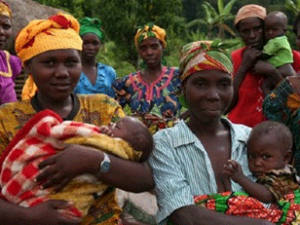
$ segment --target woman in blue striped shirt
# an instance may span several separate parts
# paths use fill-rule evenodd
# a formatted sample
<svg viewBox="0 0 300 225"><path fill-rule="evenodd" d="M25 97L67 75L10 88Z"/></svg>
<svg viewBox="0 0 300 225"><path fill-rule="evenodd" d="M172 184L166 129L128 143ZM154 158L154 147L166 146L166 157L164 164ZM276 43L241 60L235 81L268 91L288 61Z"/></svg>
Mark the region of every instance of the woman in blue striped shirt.
<svg viewBox="0 0 300 225"><path fill-rule="evenodd" d="M267 221L243 217L235 217L217 213L195 205L193 197L199 195L217 193L228 191L240 191L241 187L236 183L230 181L229 177L223 173L223 168L229 159L237 161L241 164L246 176L253 178L248 168L246 148L246 142L251 129L243 125L237 125L222 117L233 97L232 72L232 63L227 53L221 49L223 45L217 41L211 42L200 41L189 44L183 48L180 64L180 77L183 89L183 101L190 112L190 118L188 122L181 121L175 127L158 132L155 136L155 149L150 159L150 163L153 171L158 199L159 210L157 217L158 224L164 224L169 220L174 224L197 224L202 225L227 224L272 224Z"/></svg>

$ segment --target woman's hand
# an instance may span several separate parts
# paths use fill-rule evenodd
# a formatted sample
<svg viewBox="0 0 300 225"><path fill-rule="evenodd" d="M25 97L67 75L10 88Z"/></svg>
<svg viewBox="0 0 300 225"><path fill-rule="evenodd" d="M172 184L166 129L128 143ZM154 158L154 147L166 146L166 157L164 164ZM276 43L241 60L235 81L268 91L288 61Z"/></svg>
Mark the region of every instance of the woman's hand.
<svg viewBox="0 0 300 225"><path fill-rule="evenodd" d="M252 70L253 74L257 75L261 75L265 77L270 77L272 82L272 85L275 86L280 82L281 82L283 78L276 68L274 67L269 63L265 61L260 60L258 61L257 61Z"/></svg>
<svg viewBox="0 0 300 225"><path fill-rule="evenodd" d="M26 222L22 224L24 225L33 225L31 224L38 225L79 225L81 221L81 219L80 218L64 215L58 211L62 210L67 209L73 206L73 205L65 201L57 200L50 200L46 202L39 204L36 206L26 209L29 212L25 214L29 215L28 216L28 221L24 221Z"/></svg>
<svg viewBox="0 0 300 225"><path fill-rule="evenodd" d="M37 177L38 182L46 180L42 187L45 188L54 187L54 191L59 191L65 186L75 177L82 174L89 173L94 174L98 172L100 167L99 164L103 158L103 155L100 151L96 151L91 148L79 145L71 144L61 152L45 160L39 164L39 169L43 170Z"/></svg>
<svg viewBox="0 0 300 225"><path fill-rule="evenodd" d="M258 61L257 61L253 67L253 69L252 70L255 75L270 76L271 76L273 72L274 73L275 70L276 72L276 68L274 67L269 63L265 61L260 60Z"/></svg>
<svg viewBox="0 0 300 225"><path fill-rule="evenodd" d="M101 132L102 133L107 135L111 137L113 137L112 130L107 126L100 126L99 128Z"/></svg>
<svg viewBox="0 0 300 225"><path fill-rule="evenodd" d="M253 48L249 47L245 49L243 53L243 57L242 66L246 69L244 70L248 71L253 67L255 63L261 55L262 54L260 50Z"/></svg>

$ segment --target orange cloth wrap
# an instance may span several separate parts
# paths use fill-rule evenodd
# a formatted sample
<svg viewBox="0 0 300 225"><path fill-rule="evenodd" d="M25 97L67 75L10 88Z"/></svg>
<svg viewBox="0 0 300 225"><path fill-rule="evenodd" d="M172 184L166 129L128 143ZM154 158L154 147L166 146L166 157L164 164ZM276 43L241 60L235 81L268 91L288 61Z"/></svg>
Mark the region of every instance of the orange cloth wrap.
<svg viewBox="0 0 300 225"><path fill-rule="evenodd" d="M35 56L50 50L67 49L73 49L82 50L82 41L79 35L79 30L80 26L77 20L73 16L66 14L60 13L54 16L53 16L46 20L33 20L24 28L21 31L18 35L15 42L15 49L18 55L21 59L23 63Z"/></svg>
<svg viewBox="0 0 300 225"><path fill-rule="evenodd" d="M239 9L239 10L237 13L234 23L235 27L241 20L248 18L255 17L262 19L260 20L264 20L267 15L267 12L265 8L261 6L253 4L248 4L250 5L246 5Z"/></svg>

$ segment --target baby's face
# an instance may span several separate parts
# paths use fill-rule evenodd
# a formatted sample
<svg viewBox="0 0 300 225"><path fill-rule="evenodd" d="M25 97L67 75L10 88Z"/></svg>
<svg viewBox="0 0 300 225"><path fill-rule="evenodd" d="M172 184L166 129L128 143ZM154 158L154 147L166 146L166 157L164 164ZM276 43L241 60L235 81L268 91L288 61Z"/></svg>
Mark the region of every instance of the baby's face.
<svg viewBox="0 0 300 225"><path fill-rule="evenodd" d="M275 169L282 169L289 162L287 162L280 144L274 138L272 134L269 134L262 137L253 136L249 138L248 145L248 165L251 172L257 177L263 176L266 172Z"/></svg>
<svg viewBox="0 0 300 225"><path fill-rule="evenodd" d="M127 117L120 119L118 122L109 124L109 128L111 129L112 134L114 137L118 137L125 140L126 141L131 142L132 136L133 131L136 130L139 122L136 121L137 119L129 117Z"/></svg>
<svg viewBox="0 0 300 225"><path fill-rule="evenodd" d="M285 27L283 23L283 21L279 20L281 19L273 16L271 17L267 17L265 20L265 34L266 40L269 40L274 38L280 36L284 35L286 31Z"/></svg>

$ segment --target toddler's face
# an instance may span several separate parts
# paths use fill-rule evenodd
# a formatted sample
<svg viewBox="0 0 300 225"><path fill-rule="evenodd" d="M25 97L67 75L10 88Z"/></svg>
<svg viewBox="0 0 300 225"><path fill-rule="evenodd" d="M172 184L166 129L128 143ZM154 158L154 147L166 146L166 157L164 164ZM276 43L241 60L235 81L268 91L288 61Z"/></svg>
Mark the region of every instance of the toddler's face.
<svg viewBox="0 0 300 225"><path fill-rule="evenodd" d="M266 172L275 169L282 169L288 162L282 149L281 144L276 141L275 135L271 134L267 134L262 137L254 136L250 137L248 144L248 165L251 172L257 177L263 176Z"/></svg>
<svg viewBox="0 0 300 225"><path fill-rule="evenodd" d="M274 38L280 36L284 35L286 30L281 20L275 17L272 17L268 18L268 16L265 20L265 36L266 40L269 40Z"/></svg>

